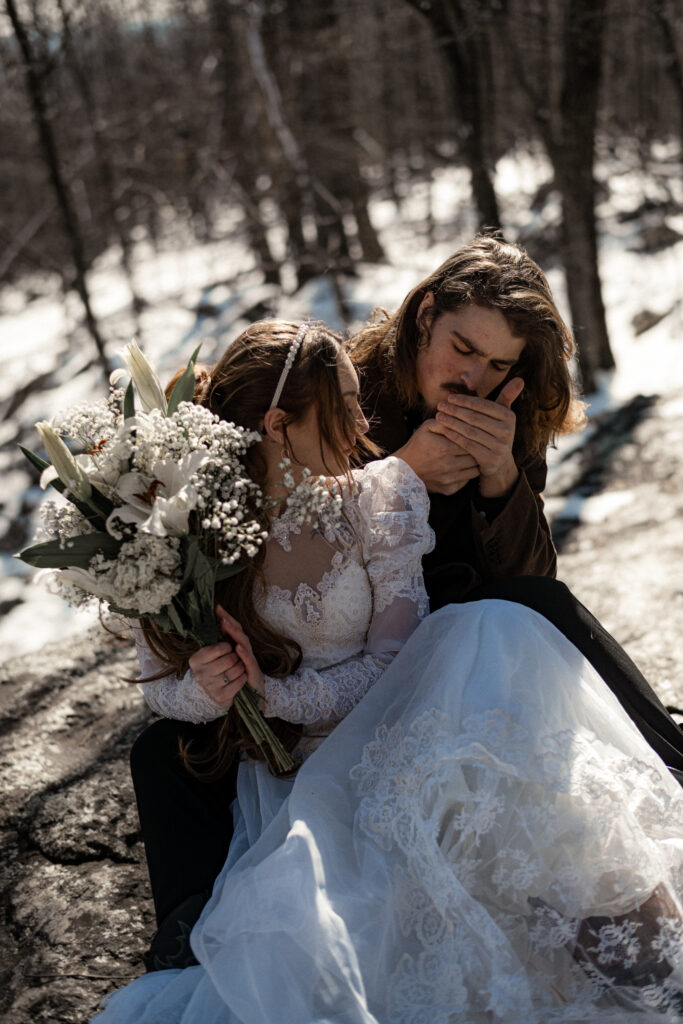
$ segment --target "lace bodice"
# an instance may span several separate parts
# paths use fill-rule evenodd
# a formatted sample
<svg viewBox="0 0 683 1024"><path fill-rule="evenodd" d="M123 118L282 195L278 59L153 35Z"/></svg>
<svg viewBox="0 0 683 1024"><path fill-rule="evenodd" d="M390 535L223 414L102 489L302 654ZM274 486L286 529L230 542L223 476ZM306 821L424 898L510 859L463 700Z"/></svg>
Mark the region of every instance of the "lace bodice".
<svg viewBox="0 0 683 1024"><path fill-rule="evenodd" d="M282 634L298 641L302 651L301 667L285 679L266 677L266 714L313 727L338 722L358 703L429 610L421 572L421 556L431 547L432 535L427 523L428 499L423 483L404 462L392 456L354 472L354 491L345 497L340 518L324 531L283 516L272 524L264 566L263 584L254 597L261 617ZM200 688L190 670L181 680L172 675L140 686L151 708L162 716L204 723L226 713ZM138 635L138 647L143 678L159 670L158 662Z"/></svg>

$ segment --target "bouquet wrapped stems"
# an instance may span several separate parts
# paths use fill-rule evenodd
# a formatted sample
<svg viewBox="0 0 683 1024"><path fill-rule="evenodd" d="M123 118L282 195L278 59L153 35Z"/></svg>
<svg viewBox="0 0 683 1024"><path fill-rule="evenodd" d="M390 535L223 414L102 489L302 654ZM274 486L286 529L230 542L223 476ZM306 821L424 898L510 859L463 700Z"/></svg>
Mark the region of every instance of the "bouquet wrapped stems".
<svg viewBox="0 0 683 1024"><path fill-rule="evenodd" d="M237 694L234 700L234 705L241 717L250 734L258 745L273 774L284 774L293 770L294 766L294 760L281 742L267 724L260 710L258 700L259 695L247 683Z"/></svg>

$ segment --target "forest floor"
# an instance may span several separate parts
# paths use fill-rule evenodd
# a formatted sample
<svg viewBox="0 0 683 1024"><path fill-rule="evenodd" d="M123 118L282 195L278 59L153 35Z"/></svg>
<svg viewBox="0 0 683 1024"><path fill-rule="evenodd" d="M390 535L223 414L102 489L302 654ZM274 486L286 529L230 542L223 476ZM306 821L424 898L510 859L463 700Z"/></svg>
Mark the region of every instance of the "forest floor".
<svg viewBox="0 0 683 1024"><path fill-rule="evenodd" d="M143 972L141 955L153 929L153 911L128 766L131 741L150 719L139 692L123 679L135 673L135 660L128 645L99 631L92 631L9 661L0 670L0 767L3 781L0 816L3 871L0 886L6 916L1 961L0 1014L5 1024L85 1024L102 996ZM555 528L561 551L559 575L629 651L666 704L683 703L683 669L679 666L683 625L683 395L668 395L665 399L637 397L595 418L587 442L555 463L548 507L555 510Z"/></svg>

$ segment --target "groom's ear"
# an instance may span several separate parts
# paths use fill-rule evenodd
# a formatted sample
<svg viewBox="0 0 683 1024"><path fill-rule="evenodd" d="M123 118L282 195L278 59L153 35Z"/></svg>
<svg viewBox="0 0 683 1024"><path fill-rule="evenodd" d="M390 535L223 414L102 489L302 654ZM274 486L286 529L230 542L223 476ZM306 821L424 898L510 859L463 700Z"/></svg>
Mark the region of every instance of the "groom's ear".
<svg viewBox="0 0 683 1024"><path fill-rule="evenodd" d="M285 425L286 415L283 410L276 407L267 411L264 417L261 433L264 438L267 437L271 440L279 444L283 444L285 439L285 433L284 429Z"/></svg>
<svg viewBox="0 0 683 1024"><path fill-rule="evenodd" d="M424 310L434 305L435 299L433 291L427 291L422 299L417 311L416 317L419 322L421 316Z"/></svg>

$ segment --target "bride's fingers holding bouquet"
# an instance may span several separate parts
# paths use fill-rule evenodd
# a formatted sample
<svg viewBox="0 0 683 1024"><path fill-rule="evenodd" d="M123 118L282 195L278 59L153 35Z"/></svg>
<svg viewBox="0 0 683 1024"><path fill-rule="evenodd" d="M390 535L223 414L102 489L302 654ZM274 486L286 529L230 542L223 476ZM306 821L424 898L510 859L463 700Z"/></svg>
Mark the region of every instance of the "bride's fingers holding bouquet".
<svg viewBox="0 0 683 1024"><path fill-rule="evenodd" d="M221 707L229 708L238 692L248 682L248 676L241 658L233 649L232 645L226 642L222 642L201 648L190 657L189 664L198 685Z"/></svg>
<svg viewBox="0 0 683 1024"><path fill-rule="evenodd" d="M262 696L265 696L265 685L264 676L253 653L251 642L238 621L221 606L217 605L216 612L220 629L235 642L235 652L239 657L246 673L246 680L253 689Z"/></svg>

